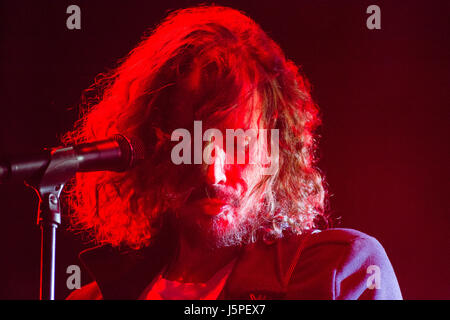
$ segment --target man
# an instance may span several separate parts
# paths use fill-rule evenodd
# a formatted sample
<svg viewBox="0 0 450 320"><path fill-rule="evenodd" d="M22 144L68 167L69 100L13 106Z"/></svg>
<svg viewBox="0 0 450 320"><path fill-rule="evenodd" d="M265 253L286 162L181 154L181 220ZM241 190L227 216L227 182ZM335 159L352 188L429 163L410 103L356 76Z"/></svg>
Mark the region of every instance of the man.
<svg viewBox="0 0 450 320"><path fill-rule="evenodd" d="M401 295L393 269L381 245L373 238L357 231L345 229L318 230L319 221L326 221L324 209L326 194L320 173L314 166L314 130L319 123L318 110L311 98L307 82L293 63L285 58L280 48L248 16L229 8L210 6L175 11L134 49L116 70L100 83L103 94L85 114L75 131L68 135L68 140L77 143L106 138L117 133L136 138L145 146L145 161L127 173L102 172L76 175L71 197L74 225L89 231L100 246L82 253L81 258L96 281L70 294L70 299L394 299L400 299Z"/></svg>

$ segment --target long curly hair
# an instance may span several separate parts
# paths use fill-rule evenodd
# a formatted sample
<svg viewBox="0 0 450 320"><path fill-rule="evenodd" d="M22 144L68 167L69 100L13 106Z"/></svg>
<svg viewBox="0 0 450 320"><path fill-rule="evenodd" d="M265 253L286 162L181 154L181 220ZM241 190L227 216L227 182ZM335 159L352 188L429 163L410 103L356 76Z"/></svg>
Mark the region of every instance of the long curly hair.
<svg viewBox="0 0 450 320"><path fill-rule="evenodd" d="M245 241L254 241L259 238L281 237L286 230L298 234L314 227L315 218L324 216L325 191L322 174L315 166L316 139L313 133L320 122L317 107L310 95L310 86L295 64L286 58L277 44L251 19L243 13L234 9L217 6L201 6L172 12L129 53L112 72L103 75L84 93L81 117L74 129L65 136L64 143L80 143L107 138L115 134L139 137L148 148L145 163L125 173L108 172L78 173L68 191L73 228L89 231L98 243L139 248L148 244L161 227L164 213L183 205L178 180L190 181L189 171L170 162L170 132L180 125L171 121L178 108L190 106L198 119L218 121L226 114L251 112L248 107L249 99L258 96L262 124L266 129L279 129L279 163L277 173L264 178L259 186L267 204L260 214L259 227L251 229Z"/></svg>

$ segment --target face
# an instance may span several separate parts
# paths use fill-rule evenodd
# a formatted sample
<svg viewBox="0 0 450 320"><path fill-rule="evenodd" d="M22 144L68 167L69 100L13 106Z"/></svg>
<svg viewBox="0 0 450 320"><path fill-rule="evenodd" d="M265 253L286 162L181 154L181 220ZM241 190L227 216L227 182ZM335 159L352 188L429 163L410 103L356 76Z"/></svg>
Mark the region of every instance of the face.
<svg viewBox="0 0 450 320"><path fill-rule="evenodd" d="M262 198L260 192L252 192L265 175L263 170L267 161L267 143L266 136L258 133L259 126L255 117L249 120L230 116L215 126L222 134L222 141L216 136L203 144L203 161L202 165L185 164L183 169L190 172L188 181L183 187L188 190L186 200L178 212L178 216L180 228L187 236L202 240L214 247L226 246L239 244L249 231L257 222L257 214ZM243 129L244 132L250 128L256 134L252 136L244 136L235 139L232 135L226 135L227 129ZM239 152L246 156L239 159ZM210 156L205 160L205 152ZM234 148L229 148L232 143Z"/></svg>

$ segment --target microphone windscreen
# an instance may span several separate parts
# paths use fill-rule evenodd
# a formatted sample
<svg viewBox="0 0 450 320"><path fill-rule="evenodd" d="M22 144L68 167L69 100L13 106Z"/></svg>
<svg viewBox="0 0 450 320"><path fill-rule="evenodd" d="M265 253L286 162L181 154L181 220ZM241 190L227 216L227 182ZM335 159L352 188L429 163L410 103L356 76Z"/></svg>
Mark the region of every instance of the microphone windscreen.
<svg viewBox="0 0 450 320"><path fill-rule="evenodd" d="M145 155L145 150L142 142L139 138L135 137L128 137L120 134L116 134L111 138L118 143L123 155L122 157L124 162L124 166L123 171L134 167L144 159Z"/></svg>

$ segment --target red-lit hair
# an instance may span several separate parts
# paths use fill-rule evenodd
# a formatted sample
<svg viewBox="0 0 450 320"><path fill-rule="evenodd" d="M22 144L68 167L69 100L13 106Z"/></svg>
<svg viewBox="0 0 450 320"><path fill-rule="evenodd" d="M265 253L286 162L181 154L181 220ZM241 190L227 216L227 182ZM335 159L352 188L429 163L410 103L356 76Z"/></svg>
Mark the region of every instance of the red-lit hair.
<svg viewBox="0 0 450 320"><path fill-rule="evenodd" d="M125 58L115 70L93 85L86 93L97 92L97 99L86 100L82 116L74 130L66 135L65 142L78 143L107 138L117 133L139 137L147 146L151 146L151 154L143 165L125 173L101 172L77 175L70 192L70 204L73 209L72 217L74 225L91 232L96 241L116 246L125 245L136 248L146 245L159 230L163 213L182 204L176 181L180 179L180 172L170 162L170 132L178 126L170 121L180 101L191 106L197 118L207 121L219 121L222 116L236 110L249 113L248 100L257 95L260 106L262 124L266 129L279 128L280 162L278 171L260 184L267 205L260 216L259 226L252 231L247 240L255 240L257 234L281 236L286 229L297 234L314 226L314 218L323 215L325 194L321 175L315 167L313 155L315 147L313 132L319 123L318 110L311 97L308 85L293 62L286 59L277 44L267 36L257 24L244 14L234 9L215 6L202 6L173 12Z"/></svg>

